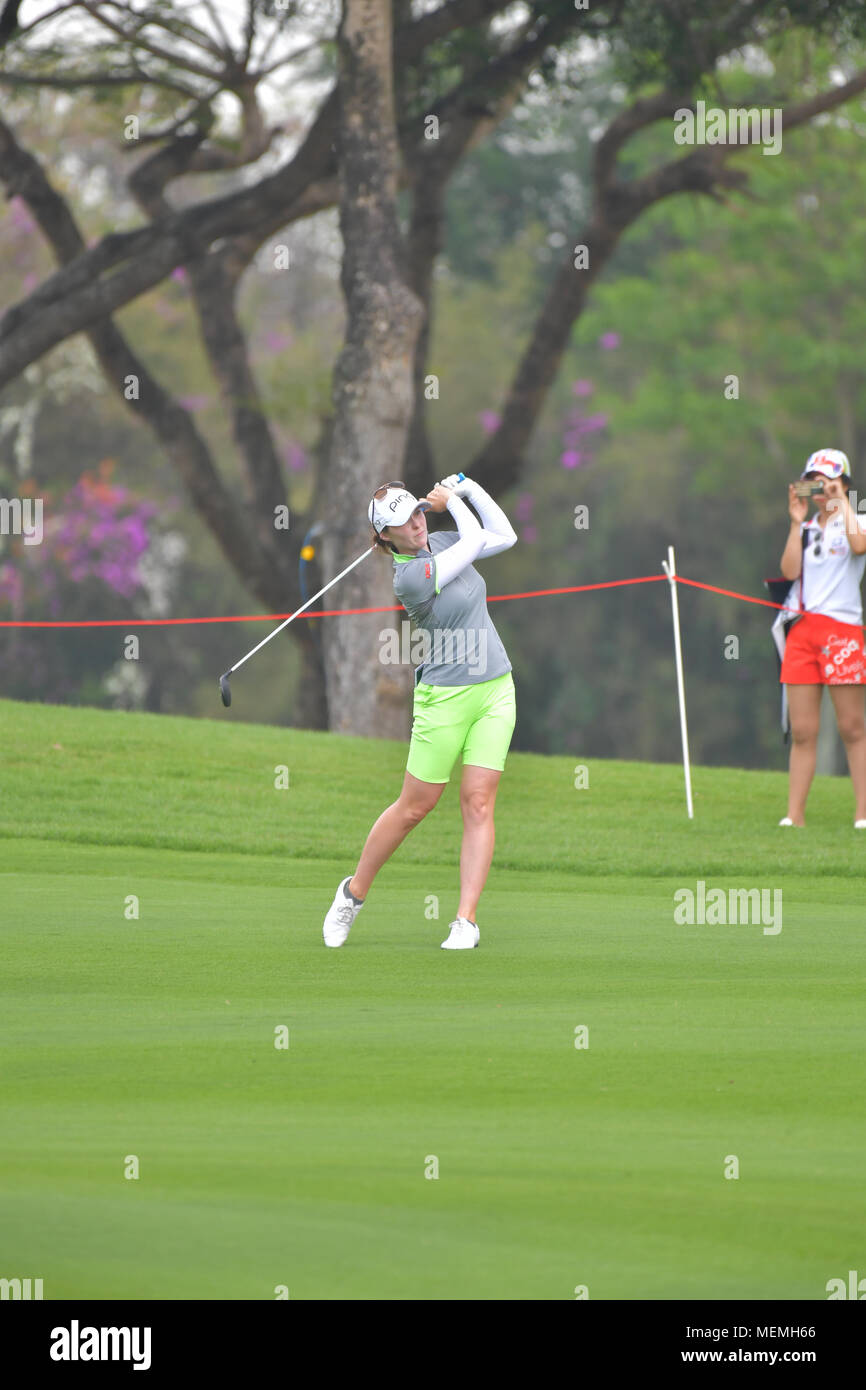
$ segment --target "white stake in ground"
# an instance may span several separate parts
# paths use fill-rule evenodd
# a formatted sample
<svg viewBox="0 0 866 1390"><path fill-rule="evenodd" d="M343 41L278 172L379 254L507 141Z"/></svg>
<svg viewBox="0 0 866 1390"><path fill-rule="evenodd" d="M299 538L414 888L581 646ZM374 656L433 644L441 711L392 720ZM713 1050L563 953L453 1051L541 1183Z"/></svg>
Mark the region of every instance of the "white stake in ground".
<svg viewBox="0 0 866 1390"><path fill-rule="evenodd" d="M674 549L669 545L667 562L663 561L662 566L669 582L671 598L677 678L681 736L688 817L693 819L693 809L686 714L682 657Z"/></svg>

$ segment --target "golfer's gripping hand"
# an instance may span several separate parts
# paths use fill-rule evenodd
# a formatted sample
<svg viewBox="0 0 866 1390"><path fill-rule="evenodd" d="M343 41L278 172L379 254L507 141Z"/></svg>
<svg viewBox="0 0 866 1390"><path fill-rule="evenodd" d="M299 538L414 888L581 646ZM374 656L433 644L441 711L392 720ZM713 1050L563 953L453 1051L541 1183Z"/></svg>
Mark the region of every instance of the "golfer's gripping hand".
<svg viewBox="0 0 866 1390"><path fill-rule="evenodd" d="M444 487L454 492L458 497L465 498L471 496L474 485L471 479L464 477L461 481L458 474L454 474L442 480L440 486Z"/></svg>
<svg viewBox="0 0 866 1390"><path fill-rule="evenodd" d="M453 492L463 500L470 502L480 518L484 536L484 544L479 554L486 556L496 555L516 544L517 536L505 513L481 485L469 478L465 478L461 481L456 481L459 475L452 475L442 481L441 486L452 487Z"/></svg>
<svg viewBox="0 0 866 1390"><path fill-rule="evenodd" d="M431 509L436 512L444 512L447 507L448 503L453 491L442 484L436 484L427 495L425 500L431 504Z"/></svg>

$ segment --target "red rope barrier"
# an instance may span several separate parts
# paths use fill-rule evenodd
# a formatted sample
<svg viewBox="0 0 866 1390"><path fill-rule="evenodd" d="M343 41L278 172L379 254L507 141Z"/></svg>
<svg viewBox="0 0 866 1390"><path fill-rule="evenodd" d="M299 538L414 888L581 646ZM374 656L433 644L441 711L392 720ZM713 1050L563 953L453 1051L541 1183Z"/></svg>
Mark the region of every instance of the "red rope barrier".
<svg viewBox="0 0 866 1390"><path fill-rule="evenodd" d="M778 609L788 608L790 606L777 604L769 600L757 598L689 579L676 575L677 580L684 584L724 595L741 599L748 602ZM790 608L790 612L798 612L801 610Z"/></svg>
<svg viewBox="0 0 866 1390"><path fill-rule="evenodd" d="M63 629L184 625L219 623L282 621L289 617L289 613L175 618L137 618L131 619L62 621L0 620L0 628L58 628ZM488 596L488 603L583 592L623 586L663 581L667 579L665 573L582 585ZM800 610L788 606L676 575L676 582L755 604L796 613ZM401 605L314 611L300 614L301 619L397 612L405 612Z"/></svg>
<svg viewBox="0 0 866 1390"><path fill-rule="evenodd" d="M732 591L697 581L687 579L677 574L676 579L683 584L743 600L744 601L785 611L795 615L804 610L784 604L781 604ZM866 624L846 624L850 626L857 626L866 632ZM816 613L812 616L827 616Z"/></svg>
<svg viewBox="0 0 866 1390"><path fill-rule="evenodd" d="M272 614L156 619L53 621L0 620L0 628L61 628L126 627L241 622L282 621L292 615L288 613ZM578 592L627 585L651 582L666 579L663 574L584 585L488 597L490 602ZM400 605L306 612L299 617L312 618L406 611Z"/></svg>

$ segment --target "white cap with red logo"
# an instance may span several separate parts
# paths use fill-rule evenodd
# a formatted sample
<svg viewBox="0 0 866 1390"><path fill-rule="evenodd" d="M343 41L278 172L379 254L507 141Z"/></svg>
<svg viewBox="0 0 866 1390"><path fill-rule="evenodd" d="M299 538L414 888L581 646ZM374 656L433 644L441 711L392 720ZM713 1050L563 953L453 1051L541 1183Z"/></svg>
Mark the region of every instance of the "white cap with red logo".
<svg viewBox="0 0 866 1390"><path fill-rule="evenodd" d="M830 479L834 479L844 476L850 478L851 474L850 464L847 455L839 450L825 448L814 452L809 458L801 475L803 479L810 473L817 473Z"/></svg>

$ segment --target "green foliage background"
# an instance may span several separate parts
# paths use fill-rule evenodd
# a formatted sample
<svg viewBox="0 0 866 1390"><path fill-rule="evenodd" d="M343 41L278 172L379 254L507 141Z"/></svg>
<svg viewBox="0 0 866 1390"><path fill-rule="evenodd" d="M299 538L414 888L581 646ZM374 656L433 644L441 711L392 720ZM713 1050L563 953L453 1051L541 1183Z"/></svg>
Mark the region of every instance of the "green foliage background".
<svg viewBox="0 0 866 1390"><path fill-rule="evenodd" d="M785 487L819 446L843 447L852 457L855 488L866 486L860 455L866 408L862 359L866 310L861 289L866 200L864 103L860 100L783 137L782 154L766 158L756 149L734 156L750 175L750 198L734 195L726 205L690 196L659 204L628 233L591 295L530 445L521 487L497 499L513 514L532 513L514 550L484 566L490 594L658 574L669 544L675 544L679 571L688 577L763 598L763 579L776 575L786 529ZM440 377L440 398L428 405L428 422L440 476L466 464L483 438L482 411L498 411L554 267L581 237L593 140L623 98L614 69L601 66L588 72L581 93L530 93L490 141L470 154L449 190L447 247L437 272L430 370ZM516 749L569 754L591 744L596 755L673 761L679 757L669 600L664 584L494 605L491 610L514 664L519 703ZM183 504L170 521L189 544L173 602L176 614L256 611L181 494L180 484L148 434L133 424L88 365L88 349L77 340L60 348L5 398L14 405L41 393L29 468L36 481L68 483L107 456L116 459L118 479L145 496ZM292 266L280 276L271 269L265 249L244 281L242 307L258 376L283 450L303 449L308 467L287 473L292 507L307 506L343 323L335 213L287 230ZM697 590L680 589L693 758L701 763L783 768L771 610ZM55 180L75 200L88 237L135 218L121 198L126 155L117 146L122 100L85 103L43 94L18 110L23 137L44 148L56 140ZM172 279L119 316L139 352L192 408L228 478L239 481L230 433L204 360L185 286ZM149 632L144 658L159 674L150 708L201 715L213 711L216 674L267 630L259 624ZM792 39L767 46L773 68L730 66L723 75L725 104L780 101L828 81L833 59L821 46ZM297 673L292 643L262 653L252 699L239 701L235 717L291 723ZM6 303L19 297L27 275L42 278L51 268L38 236L17 233L8 218L0 224L0 293ZM0 694L52 700L52 691L27 687L26 644L56 640L42 633L16 641L0 633ZM608 416L604 430L590 436L591 461L571 470L561 464L567 413L576 408ZM69 645L68 662L86 702L111 704L100 684L96 647L85 635ZM628 147L627 169L634 174L678 153L669 126L656 126ZM0 436L0 484L8 496L22 472L13 427ZM574 529L574 508L589 507L589 529ZM724 656L730 635L739 638L739 659ZM725 382L737 377L739 398L725 399ZM576 381L592 381L592 395L575 397ZM615 351L600 346L604 334L619 335ZM286 594L287 613L300 601L298 589ZM70 591L68 617L82 616Z"/></svg>

